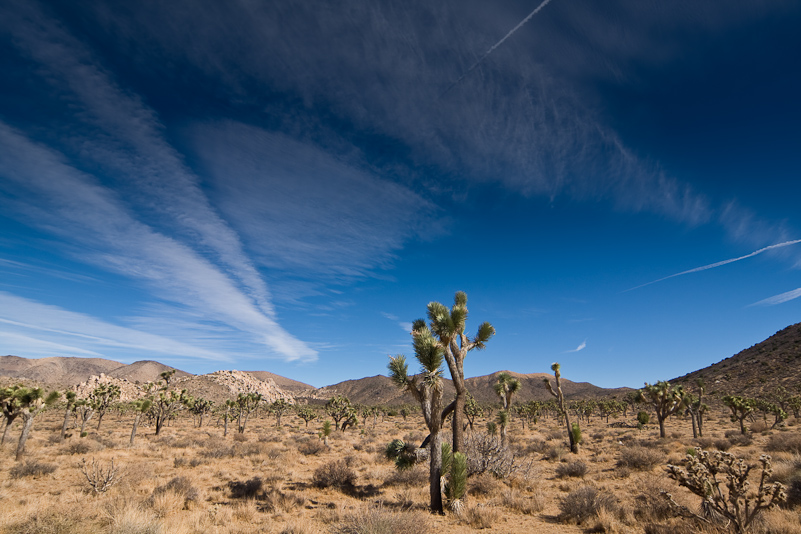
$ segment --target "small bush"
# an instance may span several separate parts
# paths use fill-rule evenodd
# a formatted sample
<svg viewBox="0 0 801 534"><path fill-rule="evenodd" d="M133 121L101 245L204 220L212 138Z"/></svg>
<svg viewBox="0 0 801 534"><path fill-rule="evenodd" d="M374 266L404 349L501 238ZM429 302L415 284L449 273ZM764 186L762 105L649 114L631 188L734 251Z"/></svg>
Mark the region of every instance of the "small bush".
<svg viewBox="0 0 801 534"><path fill-rule="evenodd" d="M233 441L239 443L243 443L248 441L248 436L243 433L235 433L233 436Z"/></svg>
<svg viewBox="0 0 801 534"><path fill-rule="evenodd" d="M770 427L762 420L756 420L750 425L749 429L752 434L758 434L767 431Z"/></svg>
<svg viewBox="0 0 801 534"><path fill-rule="evenodd" d="M501 517L501 513L496 507L480 504L467 507L463 514L463 519L471 527L475 529L484 529L491 528L498 523Z"/></svg>
<svg viewBox="0 0 801 534"><path fill-rule="evenodd" d="M663 463L664 457L663 453L658 450L649 449L638 445L627 447L621 450L620 455L615 465L619 468L623 467L638 470L649 470L659 464Z"/></svg>
<svg viewBox="0 0 801 534"><path fill-rule="evenodd" d="M199 455L205 458L217 459L228 458L232 458L235 454L235 450L233 447L222 444L210 444L207 448L199 452Z"/></svg>
<svg viewBox="0 0 801 534"><path fill-rule="evenodd" d="M33 477L51 474L57 470L57 465L40 462L32 460L21 464L17 464L9 470L9 474L12 479L17 479L25 477Z"/></svg>
<svg viewBox="0 0 801 534"><path fill-rule="evenodd" d="M199 501L200 497L200 493L188 477L178 476L170 480L167 484L157 487L153 492L151 496L151 500L159 495L169 492L173 492L184 500L184 507L187 507L191 503Z"/></svg>
<svg viewBox="0 0 801 534"><path fill-rule="evenodd" d="M355 472L350 468L344 460L337 460L325 464L315 470L313 474L313 484L317 487L321 488L334 487L340 488L348 486L352 486L356 476Z"/></svg>
<svg viewBox="0 0 801 534"><path fill-rule="evenodd" d="M513 489L509 489L503 493L502 500L503 506L510 510L516 511L524 514L531 515L541 512L544 508L544 499L540 493L536 493L529 497L522 494L519 490Z"/></svg>
<svg viewBox="0 0 801 534"><path fill-rule="evenodd" d="M402 486L413 487L422 486L428 483L428 470L421 466L403 470L395 470L391 476L384 482L384 486Z"/></svg>
<svg viewBox="0 0 801 534"><path fill-rule="evenodd" d="M801 433L794 433L786 432L771 436L766 446L767 450L773 452L786 452L790 453L801 454Z"/></svg>
<svg viewBox="0 0 801 534"><path fill-rule="evenodd" d="M75 455L84 455L90 452L97 450L97 444L95 441L94 443L85 441L71 441L66 445L64 449L66 454Z"/></svg>
<svg viewBox="0 0 801 534"><path fill-rule="evenodd" d="M577 460L569 463L558 465L556 469L556 476L559 478L573 477L582 478L587 474L588 470L587 464L579 460Z"/></svg>
<svg viewBox="0 0 801 534"><path fill-rule="evenodd" d="M324 443L317 439L305 439L299 443L298 447L298 451L302 454L306 456L315 456L327 450L327 448Z"/></svg>
<svg viewBox="0 0 801 534"><path fill-rule="evenodd" d="M744 435L740 434L729 438L728 439L732 446L740 446L745 447L751 445L752 441L752 436L748 434Z"/></svg>
<svg viewBox="0 0 801 534"><path fill-rule="evenodd" d="M483 473L483 474L475 476L469 478L469 493L475 495L485 495L487 496L496 494L502 484L497 477L489 473Z"/></svg>
<svg viewBox="0 0 801 534"><path fill-rule="evenodd" d="M431 522L427 514L417 511L394 512L379 506L362 508L345 516L342 520L332 531L336 534L428 534L431 530Z"/></svg>
<svg viewBox="0 0 801 534"><path fill-rule="evenodd" d="M263 485L261 478L255 477L246 481L230 481L228 485L232 498L239 498L254 499L258 496L262 489Z"/></svg>
<svg viewBox="0 0 801 534"><path fill-rule="evenodd" d="M571 492L559 502L560 513L559 517L562 521L571 522L582 523L596 515L601 508L611 511L617 509L617 503L615 497L608 493L600 491L592 486L583 486Z"/></svg>
<svg viewBox="0 0 801 534"><path fill-rule="evenodd" d="M732 444L729 439L718 439L713 442L713 448L722 451L727 451L731 448Z"/></svg>

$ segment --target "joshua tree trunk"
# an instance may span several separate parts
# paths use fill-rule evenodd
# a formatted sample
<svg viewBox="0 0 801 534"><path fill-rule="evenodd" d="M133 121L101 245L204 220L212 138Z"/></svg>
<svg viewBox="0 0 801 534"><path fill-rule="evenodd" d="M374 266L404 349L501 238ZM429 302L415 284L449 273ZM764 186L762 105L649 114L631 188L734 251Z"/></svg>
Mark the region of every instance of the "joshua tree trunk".
<svg viewBox="0 0 801 534"><path fill-rule="evenodd" d="M65 413L61 431L61 440L65 439L68 426L69 422L69 419L72 412L71 409L68 408Z"/></svg>
<svg viewBox="0 0 801 534"><path fill-rule="evenodd" d="M34 419L34 414L23 414L23 426L22 430L17 447L15 460L20 461L24 453L25 445L30 433Z"/></svg>
<svg viewBox="0 0 801 534"><path fill-rule="evenodd" d="M4 444L11 426L13 424L13 420L9 421L10 420L6 420L4 430L2 436L0 440L0 445Z"/></svg>
<svg viewBox="0 0 801 534"><path fill-rule="evenodd" d="M441 433L438 431L432 435L429 444L430 470L429 487L430 485L430 506L432 512L440 514L444 513L442 498L441 482L442 470L442 440Z"/></svg>
<svg viewBox="0 0 801 534"><path fill-rule="evenodd" d="M133 425L129 443L130 448L134 445L134 441L138 426L141 416L141 412L137 412L135 416L134 424Z"/></svg>

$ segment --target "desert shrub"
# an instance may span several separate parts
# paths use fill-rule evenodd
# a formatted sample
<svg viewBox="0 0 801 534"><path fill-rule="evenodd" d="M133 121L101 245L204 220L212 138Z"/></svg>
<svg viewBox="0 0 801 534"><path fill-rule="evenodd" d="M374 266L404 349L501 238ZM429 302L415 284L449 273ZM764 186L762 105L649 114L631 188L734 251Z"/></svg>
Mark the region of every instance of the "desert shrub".
<svg viewBox="0 0 801 534"><path fill-rule="evenodd" d="M616 464L617 468L627 468L637 470L650 470L655 466L662 463L664 459L664 455L661 451L647 448L637 445L629 447L624 447L621 451Z"/></svg>
<svg viewBox="0 0 801 534"><path fill-rule="evenodd" d="M787 492L787 496L786 505L792 508L801 505L801 475L797 475L791 479L788 483Z"/></svg>
<svg viewBox="0 0 801 534"><path fill-rule="evenodd" d="M556 440L560 440L564 439L564 431L560 429L551 429L546 436L546 440L549 441Z"/></svg>
<svg viewBox="0 0 801 534"><path fill-rule="evenodd" d="M259 443L279 443L283 442L283 436L276 434L260 434L257 439Z"/></svg>
<svg viewBox="0 0 801 534"><path fill-rule="evenodd" d="M715 439L710 437L700 437L695 440L695 444L702 449L709 449L713 448L714 443Z"/></svg>
<svg viewBox="0 0 801 534"><path fill-rule="evenodd" d="M462 514L463 520L471 527L475 529L484 529L491 528L498 523L501 517L501 512L496 507L481 504L477 504L466 508Z"/></svg>
<svg viewBox="0 0 801 534"><path fill-rule="evenodd" d="M559 517L561 521L570 522L582 523L596 515L601 508L603 508L609 511L614 511L617 507L617 502L615 498L612 494L599 490L592 486L587 485L579 488L571 492L559 502L559 506L560 512Z"/></svg>
<svg viewBox="0 0 801 534"><path fill-rule="evenodd" d="M801 433L796 433L784 432L771 436L766 445L767 450L773 452L786 452L790 453L801 454Z"/></svg>
<svg viewBox="0 0 801 534"><path fill-rule="evenodd" d="M199 454L201 457L214 459L231 458L234 456L235 452L234 448L223 443L215 442L210 442L205 449L200 451Z"/></svg>
<svg viewBox="0 0 801 534"><path fill-rule="evenodd" d="M606 436L606 434L601 432L596 432L591 435L591 438L595 441L599 442L604 440Z"/></svg>
<svg viewBox="0 0 801 534"><path fill-rule="evenodd" d="M233 440L234 442L243 443L248 441L248 436L243 433L237 433L233 434Z"/></svg>
<svg viewBox="0 0 801 534"><path fill-rule="evenodd" d="M18 522L10 524L4 532L16 534L77 534L87 532L87 526L85 522L68 514L64 514L50 508L44 507L39 509L24 519Z"/></svg>
<svg viewBox="0 0 801 534"><path fill-rule="evenodd" d="M758 434L767 431L770 427L762 420L756 420L751 424L749 428L750 432L754 434Z"/></svg>
<svg viewBox="0 0 801 534"><path fill-rule="evenodd" d="M652 481L646 481L641 489L643 490L635 497L634 517L640 522L661 521L675 516L675 513L668 500L663 497L662 493L666 492L670 489L660 482Z"/></svg>
<svg viewBox="0 0 801 534"><path fill-rule="evenodd" d="M718 439L713 442L713 448L722 451L727 451L732 447L732 442L728 439Z"/></svg>
<svg viewBox="0 0 801 534"><path fill-rule="evenodd" d="M160 486L153 490L150 499L151 501L160 495L168 492L172 492L183 499L185 508L190 503L198 502L200 498L200 493L188 477L178 476L170 480L167 484Z"/></svg>
<svg viewBox="0 0 801 534"><path fill-rule="evenodd" d="M487 433L475 432L468 435L465 441L465 452L468 458L468 476L489 472L498 477L505 478L512 474L518 467L515 457L508 448L502 445L500 439Z"/></svg>
<svg viewBox="0 0 801 534"><path fill-rule="evenodd" d="M556 476L559 478L573 477L582 478L587 474L588 470L587 464L579 460L558 465L556 469Z"/></svg>
<svg viewBox="0 0 801 534"><path fill-rule="evenodd" d="M347 514L333 530L334 534L428 534L431 529L431 521L427 514L417 511L402 511L398 512L387 510L380 506L371 506L361 508L351 513Z"/></svg>
<svg viewBox="0 0 801 534"><path fill-rule="evenodd" d="M503 493L501 500L503 506L510 510L519 512L524 514L531 515L541 512L544 508L544 500L541 494L538 492L531 496L524 495L519 490L510 488Z"/></svg>
<svg viewBox="0 0 801 534"><path fill-rule="evenodd" d="M344 460L335 460L327 463L321 466L314 471L312 480L314 485L320 488L335 487L339 488L352 485L356 477L355 473L347 464Z"/></svg>
<svg viewBox="0 0 801 534"><path fill-rule="evenodd" d="M649 413L644 411L640 411L637 415L637 420L639 425L643 426L649 423L650 419L650 417Z"/></svg>
<svg viewBox="0 0 801 534"><path fill-rule="evenodd" d="M416 486L422 486L428 483L428 471L426 467L418 466L411 469L399 470L395 470L387 479L384 483L385 486L405 486L409 487Z"/></svg>
<svg viewBox="0 0 801 534"><path fill-rule="evenodd" d="M264 509L270 513L285 512L291 512L306 505L306 499L300 494L292 492L282 492L274 488L265 494L264 499Z"/></svg>
<svg viewBox="0 0 801 534"><path fill-rule="evenodd" d="M265 449L262 444L258 443L239 442L234 444L232 454L242 458L247 457L258 456L263 454L269 458L274 459L283 454L284 450L269 449Z"/></svg>
<svg viewBox="0 0 801 534"><path fill-rule="evenodd" d="M23 463L18 463L8 471L11 478L16 479L27 477L33 477L51 474L57 470L57 465L45 463L34 460L30 460Z"/></svg>
<svg viewBox="0 0 801 534"><path fill-rule="evenodd" d="M547 448L543 453L544 457L551 461L561 461L564 456L566 451L564 446L556 446L552 445Z"/></svg>
<svg viewBox="0 0 801 534"><path fill-rule="evenodd" d="M327 447L318 439L312 439L306 438L299 443L298 447L298 451L302 454L306 456L315 455L315 456L327 450Z"/></svg>
<svg viewBox="0 0 801 534"><path fill-rule="evenodd" d="M497 493L502 484L495 476L489 473L484 473L469 478L469 493L475 495L493 495Z"/></svg>
<svg viewBox="0 0 801 534"><path fill-rule="evenodd" d="M99 449L97 442L91 442L75 440L76 441L69 441L64 448L64 453L71 455L84 455L90 452L95 451Z"/></svg>
<svg viewBox="0 0 801 534"><path fill-rule="evenodd" d="M744 435L739 433L738 435L728 438L728 439L732 446L740 446L745 447L751 445L752 441L752 436L749 434Z"/></svg>
<svg viewBox="0 0 801 534"><path fill-rule="evenodd" d="M262 489L263 485L262 479L258 477L253 478L245 481L230 481L228 485L232 498L239 498L254 499L258 496Z"/></svg>

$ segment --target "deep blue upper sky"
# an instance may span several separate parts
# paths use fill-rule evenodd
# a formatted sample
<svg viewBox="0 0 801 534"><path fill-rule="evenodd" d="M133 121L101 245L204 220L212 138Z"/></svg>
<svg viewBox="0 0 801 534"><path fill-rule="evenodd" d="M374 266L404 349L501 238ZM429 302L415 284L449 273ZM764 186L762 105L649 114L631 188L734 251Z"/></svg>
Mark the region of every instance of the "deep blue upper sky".
<svg viewBox="0 0 801 534"><path fill-rule="evenodd" d="M267 370L319 386L385 372L388 354L412 353L408 328L432 299L450 304L456 290L468 292L471 332L486 319L498 330L485 351L469 356L465 371L472 376L502 370L545 372L559 360L566 378L608 386L633 386L677 376L723 359L801 319L801 61L801 3L789 0L726 3L613 1L599 2L358 1L330 2L182 0L127 3L7 1L0 9L0 355L101 357L127 362L151 358L197 374L220 369Z"/></svg>

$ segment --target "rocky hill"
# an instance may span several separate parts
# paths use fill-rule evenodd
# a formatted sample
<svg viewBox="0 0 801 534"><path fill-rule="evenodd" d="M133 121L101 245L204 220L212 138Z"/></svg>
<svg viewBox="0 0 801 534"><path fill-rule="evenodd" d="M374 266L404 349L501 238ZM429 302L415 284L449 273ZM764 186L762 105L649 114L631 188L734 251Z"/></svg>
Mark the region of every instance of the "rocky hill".
<svg viewBox="0 0 801 534"><path fill-rule="evenodd" d="M129 365L123 365L107 373L108 376L126 380L133 383L145 384L145 383L158 380L162 372L173 370L173 368L155 361L147 360L135 362ZM175 378L193 376L186 372L176 369Z"/></svg>
<svg viewBox="0 0 801 534"><path fill-rule="evenodd" d="M118 362L97 358L61 357L52 357L37 359L28 359L10 355L0 357L0 375L16 379L26 379L33 382L55 388L62 389L86 381L92 376L107 374L123 365Z"/></svg>
<svg viewBox="0 0 801 534"><path fill-rule="evenodd" d="M324 387L304 395L316 400L322 400L337 395L346 395L353 403L366 404L385 404L394 405L414 402L411 395L400 390L385 376L377 376L345 381L334 385ZM531 400L547 400L551 398L543 383L543 378L547 377L553 380L553 375L542 373L524 374L506 371L521 382L521 391L513 397L515 402L527 402ZM562 388L567 398L579 398L621 395L631 388L604 389L585 382L573 382L562 378ZM492 374L465 379L468 391L481 403L494 403L500 401L493 388L501 371ZM455 389L451 380L445 379L444 399L448 402L455 397Z"/></svg>
<svg viewBox="0 0 801 534"><path fill-rule="evenodd" d="M175 388L186 389L189 395L201 397L218 402L235 397L240 393L247 393L251 392L260 393L267 402L272 402L279 399L283 399L294 404L294 396L284 391L271 379L261 380L255 377L250 373L233 370L224 370L204 375L190 376L175 380Z"/></svg>
<svg viewBox="0 0 801 534"><path fill-rule="evenodd" d="M671 380L672 383L693 385L699 377L703 379L710 394L717 395L734 394L752 397L767 397L781 385L794 394L801 390L801 322L782 330L765 340L732 356L712 365Z"/></svg>
<svg viewBox="0 0 801 534"><path fill-rule="evenodd" d="M267 382L271 380L284 391L291 393L294 395L311 390L315 389L314 387L308 384L294 380L266 371L247 371L247 373L262 381Z"/></svg>

